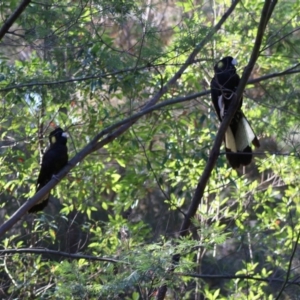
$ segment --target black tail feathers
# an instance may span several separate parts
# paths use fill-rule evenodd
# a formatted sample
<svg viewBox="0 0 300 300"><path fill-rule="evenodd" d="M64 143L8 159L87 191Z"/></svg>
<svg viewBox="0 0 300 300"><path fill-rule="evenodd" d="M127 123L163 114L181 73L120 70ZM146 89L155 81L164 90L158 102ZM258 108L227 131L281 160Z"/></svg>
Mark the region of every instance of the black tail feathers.
<svg viewBox="0 0 300 300"><path fill-rule="evenodd" d="M253 155L252 154L252 150L250 146L248 146L242 151L232 152L230 149L226 148L226 154L227 160L228 160L231 167L235 169L239 168L241 165L244 166L248 165L251 163Z"/></svg>

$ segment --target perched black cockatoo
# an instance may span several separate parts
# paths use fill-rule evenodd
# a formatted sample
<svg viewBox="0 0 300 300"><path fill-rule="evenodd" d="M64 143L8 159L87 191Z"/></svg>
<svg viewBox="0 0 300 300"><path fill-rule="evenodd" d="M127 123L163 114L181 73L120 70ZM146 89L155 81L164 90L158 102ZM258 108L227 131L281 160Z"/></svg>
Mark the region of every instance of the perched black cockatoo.
<svg viewBox="0 0 300 300"><path fill-rule="evenodd" d="M38 191L43 187L51 180L52 176L56 174L67 164L68 160L68 150L66 145L67 143L67 133L60 128L56 128L55 130L51 132L49 136L50 146L43 156L42 160L41 169L37 180L36 191ZM43 210L47 206L50 195L50 191L41 201L33 206L28 212L33 213Z"/></svg>
<svg viewBox="0 0 300 300"><path fill-rule="evenodd" d="M252 159L252 154L251 143L256 147L260 146L259 142L249 123L241 109L243 99L241 98L238 109L235 114L225 134L225 139L224 137L227 158L232 168L237 168L241 165L249 165ZM212 101L220 121L222 120L228 109L232 98L237 89L240 79L239 75L236 72L235 66L238 62L233 58L229 56L220 60L214 67L214 72L215 74L211 82L211 93Z"/></svg>

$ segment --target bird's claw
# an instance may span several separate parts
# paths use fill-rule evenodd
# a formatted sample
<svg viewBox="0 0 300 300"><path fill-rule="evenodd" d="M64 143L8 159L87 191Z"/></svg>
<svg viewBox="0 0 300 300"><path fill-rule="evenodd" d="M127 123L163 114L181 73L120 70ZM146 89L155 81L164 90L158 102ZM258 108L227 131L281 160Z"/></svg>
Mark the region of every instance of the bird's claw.
<svg viewBox="0 0 300 300"><path fill-rule="evenodd" d="M54 180L59 181L59 177L57 177L54 173L52 176L52 179L56 179Z"/></svg>

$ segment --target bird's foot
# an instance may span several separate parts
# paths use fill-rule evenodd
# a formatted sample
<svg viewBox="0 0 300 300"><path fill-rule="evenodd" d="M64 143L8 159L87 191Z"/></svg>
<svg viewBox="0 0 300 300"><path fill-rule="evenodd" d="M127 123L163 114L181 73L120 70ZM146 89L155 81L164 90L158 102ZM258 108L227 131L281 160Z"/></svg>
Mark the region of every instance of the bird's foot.
<svg viewBox="0 0 300 300"><path fill-rule="evenodd" d="M58 177L54 174L53 174L51 179L56 179L54 180L59 181L59 177Z"/></svg>

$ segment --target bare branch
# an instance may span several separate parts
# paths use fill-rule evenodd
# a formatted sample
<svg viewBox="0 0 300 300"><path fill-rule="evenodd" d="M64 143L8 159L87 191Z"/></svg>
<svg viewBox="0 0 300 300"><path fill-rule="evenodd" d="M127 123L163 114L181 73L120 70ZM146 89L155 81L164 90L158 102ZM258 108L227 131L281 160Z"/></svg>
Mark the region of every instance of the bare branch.
<svg viewBox="0 0 300 300"><path fill-rule="evenodd" d="M201 177L199 181L192 200L180 229L180 236L186 236L190 227L191 222L191 218L195 216L199 205L203 196L205 188L209 179L218 157L222 141L226 130L239 106L239 100L242 95L251 72L259 55L259 52L267 22L269 19L277 1L266 0L263 8L255 42L249 62L244 71L235 95L232 100L230 107L225 117L222 122L217 134L206 165ZM160 287L156 300L163 300L165 297L167 289L166 285ZM168 271L173 272L180 259L180 254L176 254L172 256L173 267Z"/></svg>
<svg viewBox="0 0 300 300"><path fill-rule="evenodd" d="M29 4L30 4L31 0L23 0L21 3L9 18L5 21L4 25L0 28L0 41L8 31L9 29Z"/></svg>
<svg viewBox="0 0 300 300"><path fill-rule="evenodd" d="M127 262L121 261L115 259L99 257L95 256L80 254L75 254L59 251L52 250L45 248L22 248L18 249L10 249L0 250L0 255L11 254L29 253L42 255L47 254L48 256L48 254L65 257L73 259L85 259L93 261L101 261L106 262L117 263L128 264Z"/></svg>

